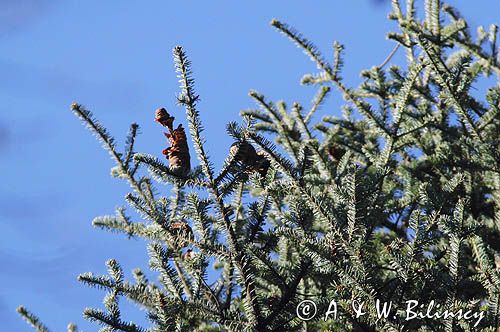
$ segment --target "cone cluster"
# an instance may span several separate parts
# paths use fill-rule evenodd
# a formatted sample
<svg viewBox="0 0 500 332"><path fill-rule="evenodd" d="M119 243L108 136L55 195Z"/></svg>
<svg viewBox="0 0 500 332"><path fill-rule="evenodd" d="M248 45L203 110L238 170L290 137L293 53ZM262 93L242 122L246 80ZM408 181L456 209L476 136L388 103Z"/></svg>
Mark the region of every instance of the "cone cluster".
<svg viewBox="0 0 500 332"><path fill-rule="evenodd" d="M237 142L232 144L229 152L235 156L235 160L240 162L247 167L247 170L251 172L258 172L261 176L265 177L270 166L270 162L266 157L264 151L256 151L254 147L249 143L245 141L241 142Z"/></svg>
<svg viewBox="0 0 500 332"><path fill-rule="evenodd" d="M181 124L175 129L173 129L173 123L175 118L168 113L164 108L158 108L155 113L155 121L168 129L168 133L164 133L170 143L170 147L166 148L163 153L169 161L170 170L171 170L173 174L184 178L189 172L191 168L190 161L189 147L188 146L185 131Z"/></svg>
<svg viewBox="0 0 500 332"><path fill-rule="evenodd" d="M332 161L337 162L339 162L342 157L345 153L345 151L344 149L339 147L334 147L333 145L329 147L328 147L327 151L328 155Z"/></svg>

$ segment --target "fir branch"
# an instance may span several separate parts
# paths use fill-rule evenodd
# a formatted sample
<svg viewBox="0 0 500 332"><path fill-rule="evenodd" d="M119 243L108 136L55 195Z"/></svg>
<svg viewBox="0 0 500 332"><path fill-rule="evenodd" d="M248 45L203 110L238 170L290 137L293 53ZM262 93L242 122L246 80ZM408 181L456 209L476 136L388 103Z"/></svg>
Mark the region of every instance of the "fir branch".
<svg viewBox="0 0 500 332"><path fill-rule="evenodd" d="M328 164L328 162L320 151L318 142L312 135L309 129L305 120L302 115L302 108L299 103L294 103L293 107L292 114L302 135L305 139L302 150L302 155L298 157L297 164L302 165L301 169L306 166L306 163L309 164L308 160L309 156L309 152L312 151L315 158L317 162L321 174L327 177L329 176L333 177L333 173L331 172L331 168ZM301 176L305 175L301 171Z"/></svg>
<svg viewBox="0 0 500 332"><path fill-rule="evenodd" d="M288 176L292 178L296 178L296 170L292 163L280 154L279 153L273 143L272 143L264 137L255 133L250 133L249 137L266 152L267 156L269 156L279 167L282 172Z"/></svg>
<svg viewBox="0 0 500 332"><path fill-rule="evenodd" d="M183 293L183 286L180 276L168 263L169 259L172 255L171 250L164 248L160 243L154 243L148 246L148 250L150 257L150 269L160 272L162 282L170 293L177 298L178 301L182 303L184 302Z"/></svg>
<svg viewBox="0 0 500 332"><path fill-rule="evenodd" d="M266 123L272 124L272 118L267 114L264 111L256 109L248 109L240 111L240 115L243 117L251 117L252 119L256 119Z"/></svg>
<svg viewBox="0 0 500 332"><path fill-rule="evenodd" d="M247 181L249 176L246 172L241 172L241 171L233 175L226 175L224 181L223 181L219 184L218 193L220 198L224 198L227 196L231 195L239 186L239 185L243 184Z"/></svg>
<svg viewBox="0 0 500 332"><path fill-rule="evenodd" d="M78 328L77 325L76 325L72 323L70 323L69 325L68 323L67 330L69 332L78 332Z"/></svg>
<svg viewBox="0 0 500 332"><path fill-rule="evenodd" d="M280 315L285 307L296 295L299 284L303 279L307 275L308 271L312 264L312 262L307 260L302 260L293 279L285 285L285 288L283 294L280 299L279 303L277 304L273 310L265 319L265 324L272 324L273 320Z"/></svg>
<svg viewBox="0 0 500 332"><path fill-rule="evenodd" d="M231 149L229 154L225 160L224 161L223 166L221 170L214 180L214 182L216 186L220 186L222 184L223 180L227 180L228 175L233 175L233 173L237 171L238 168L243 166L238 162L237 158L237 155L238 149Z"/></svg>
<svg viewBox="0 0 500 332"><path fill-rule="evenodd" d="M191 64L181 46L176 46L173 50L174 59L176 71L177 72L181 89L181 93L178 98L179 103L185 106L188 119L190 132L199 161L200 160L203 171L210 182L213 182L213 168L203 147L204 141L200 134L203 130L202 124L196 107L199 97L194 90L194 80L192 77Z"/></svg>
<svg viewBox="0 0 500 332"><path fill-rule="evenodd" d="M274 20L270 23L293 41L309 55L313 61L317 63L318 67L323 70L328 76L329 80L333 81L346 97L351 100L361 113L374 123L376 127L380 129L387 134L389 134L388 129L383 125L381 120L373 113L368 103L364 102L349 89L345 87L338 76L334 75L333 71L330 65L323 60L319 52L315 46L305 38L291 28L277 20Z"/></svg>
<svg viewBox="0 0 500 332"><path fill-rule="evenodd" d="M106 267L107 265L109 275L112 277L115 283L120 284L123 282L123 271L121 267L116 260L112 259L111 259L106 262Z"/></svg>
<svg viewBox="0 0 500 332"><path fill-rule="evenodd" d="M84 311L84 317L89 320L97 322L103 326L109 326L116 330L127 332L145 332L146 330L140 327L133 323L127 323L115 318L110 315L105 313L101 310L94 309L90 308L86 308Z"/></svg>
<svg viewBox="0 0 500 332"><path fill-rule="evenodd" d="M75 103L71 104L71 109L73 112L102 143L105 149L107 149L116 162L121 165L122 164L121 155L116 151L115 146L115 142L114 138L110 135L106 128L101 125L94 117L92 113L79 104Z"/></svg>
<svg viewBox="0 0 500 332"><path fill-rule="evenodd" d="M271 20L271 25L277 29L286 36L296 43L299 48L303 49L304 52L317 64L318 68L323 70L331 75L333 72L331 66L325 61L315 45L303 36L298 32L292 28L276 19Z"/></svg>
<svg viewBox="0 0 500 332"><path fill-rule="evenodd" d="M395 109L393 115L393 127L394 135L397 135L400 124L404 110L407 108L409 98L410 98L414 85L419 76L421 71L425 68L426 64L425 62L421 62L415 64L410 67L409 72L403 84L396 97L395 96L396 104Z"/></svg>
<svg viewBox="0 0 500 332"><path fill-rule="evenodd" d="M103 142L104 146L110 153L117 164L119 171L128 181L131 187L138 193L149 208L149 211L156 211L156 207L154 203L146 197L145 193L142 190L140 185L134 177L135 170L132 171L124 165L126 164L122 161L120 153L116 153L114 139L109 134L105 128L101 126L99 122L93 118L92 113L79 104L73 103L71 107L73 111L87 126L98 138L99 140Z"/></svg>
<svg viewBox="0 0 500 332"><path fill-rule="evenodd" d="M491 67L491 69L497 74L495 75L500 75L500 62L493 60L492 56L485 51L481 46L473 43L469 39L464 39L456 35L451 37L453 42L464 49L469 52L484 63Z"/></svg>
<svg viewBox="0 0 500 332"><path fill-rule="evenodd" d="M259 202L255 202L251 204L248 209L249 210L248 215L248 219L247 234L246 238L249 243L254 243L255 239L259 232L262 232L262 227L265 223L267 214L270 208L269 194L265 194L267 195Z"/></svg>
<svg viewBox="0 0 500 332"><path fill-rule="evenodd" d="M179 259L177 258L173 258L173 264L179 278L183 286L183 289L186 295L188 300L190 300L194 298L194 296L192 290L192 286L181 267L181 264Z"/></svg>
<svg viewBox="0 0 500 332"><path fill-rule="evenodd" d="M476 138L482 143L484 143L482 138L478 131L474 122L470 115L469 116L468 110L463 107L459 96L456 95L456 90L449 84L450 71L443 62L439 55L436 54L428 42L422 37L419 39L423 48L427 54L430 61L433 66L438 79L439 79L439 83L446 92L451 98L452 103L456 110L458 114L467 126L471 133Z"/></svg>
<svg viewBox="0 0 500 332"><path fill-rule="evenodd" d="M130 127L129 133L126 140L125 149L124 166L127 170L129 167L130 161L131 161L134 155L134 146L137 134L138 134L139 125L135 123L132 123Z"/></svg>
<svg viewBox="0 0 500 332"><path fill-rule="evenodd" d="M397 44L389 54L380 65L376 66L379 68L383 68L392 58L394 56L401 45L402 44Z"/></svg>
<svg viewBox="0 0 500 332"><path fill-rule="evenodd" d="M289 133L290 129L285 127L284 121L282 116L276 111L271 103L267 103L263 95L253 90L249 92L249 96L256 100L267 112L269 116L273 119L273 124L277 129L278 133L284 140L286 144L284 144L285 148L291 153L295 160L297 160L297 153L296 148L292 141Z"/></svg>
<svg viewBox="0 0 500 332"><path fill-rule="evenodd" d="M389 39L393 39L397 41L401 45L405 46L408 63L415 63L414 44L411 35L406 31L403 30L403 34L402 35L391 33L387 35ZM393 9L394 12L390 14L392 19L394 15L401 26L404 22L411 21L415 20L414 16L415 12L414 5L414 0L407 0L407 14L405 17L403 14L398 0L391 0Z"/></svg>
<svg viewBox="0 0 500 332"><path fill-rule="evenodd" d="M114 288L117 286L116 283L107 276L94 276L91 272L87 272L87 273L80 274L78 277L78 281L79 281L92 287L100 289L104 289L109 290Z"/></svg>
<svg viewBox="0 0 500 332"><path fill-rule="evenodd" d="M137 210L137 212L147 219L157 223L164 228L166 226L164 217L159 214L156 208L150 209L149 205L146 200L143 199L143 197L134 195L132 193L128 193L125 197L126 201L133 207Z"/></svg>
<svg viewBox="0 0 500 332"><path fill-rule="evenodd" d="M449 15L453 22L454 21L465 21L462 16L458 11L457 9L448 4L443 4L441 8L443 12ZM465 29L461 31L465 40L469 42L472 40L471 35L468 28L465 28Z"/></svg>
<svg viewBox="0 0 500 332"><path fill-rule="evenodd" d="M343 54L344 46L338 42L334 42L333 49L334 47L334 62L332 76L334 79L339 81L342 79L339 75L344 63L343 58Z"/></svg>
<svg viewBox="0 0 500 332"><path fill-rule="evenodd" d="M338 80L333 80L336 85L346 98L350 100L361 114L366 117L367 121L371 124L376 128L380 130L382 134L389 135L391 134L388 128L384 125L382 120L378 115L374 113L369 103L363 100L358 96L350 89L345 86L342 82Z"/></svg>
<svg viewBox="0 0 500 332"><path fill-rule="evenodd" d="M396 16L398 20L402 20L404 18L402 10L400 4L399 0L391 0L392 7L393 9L393 13L390 14Z"/></svg>
<svg viewBox="0 0 500 332"><path fill-rule="evenodd" d="M495 268L489 258L486 247L483 240L477 235L472 237L470 241L473 252L474 257L477 263L479 269L482 275L481 282L490 295L491 298L500 293L500 276L495 272Z"/></svg>
<svg viewBox="0 0 500 332"><path fill-rule="evenodd" d="M441 34L441 24L440 19L441 5L441 1L439 0L427 0L427 2L431 3L430 24L431 22L430 26L432 30L433 35L436 36L437 40L440 40Z"/></svg>
<svg viewBox="0 0 500 332"><path fill-rule="evenodd" d="M50 332L50 331L44 324L40 322L39 318L30 312L24 307L23 306L19 306L16 310L28 324L32 326L37 332Z"/></svg>
<svg viewBox="0 0 500 332"><path fill-rule="evenodd" d="M351 169L346 178L347 190L348 197L347 198L347 228L348 242L351 243L353 239L352 238L356 229L357 224L357 220L356 212L357 208L356 193L356 176L355 169Z"/></svg>
<svg viewBox="0 0 500 332"><path fill-rule="evenodd" d="M312 106L310 110L304 119L304 121L307 125L312 117L321 106L332 88L325 86L321 86L318 92L314 98L312 104Z"/></svg>
<svg viewBox="0 0 500 332"><path fill-rule="evenodd" d="M216 201L218 209L228 233L228 240L231 252L237 253L233 259L241 274L246 290L246 296L249 306L249 319L258 330L260 324L259 320L260 314L255 297L255 288L252 280L252 276L248 273L248 261L239 246L236 235L230 221L221 196L218 189L215 185L214 180L213 170L204 150L203 141L200 135L202 128L198 113L195 108L198 97L193 90L193 80L191 76L190 64L182 48L178 46L174 48L174 59L176 63L176 69L179 75L182 91L178 99L181 104L185 105L189 123L191 135L204 172L208 179L211 192Z"/></svg>
<svg viewBox="0 0 500 332"><path fill-rule="evenodd" d="M138 153L134 155L134 161L138 164L144 164L148 166L148 169L152 176L156 179L163 182L174 183L180 183L183 181L170 170L170 168L156 157L148 154Z"/></svg>

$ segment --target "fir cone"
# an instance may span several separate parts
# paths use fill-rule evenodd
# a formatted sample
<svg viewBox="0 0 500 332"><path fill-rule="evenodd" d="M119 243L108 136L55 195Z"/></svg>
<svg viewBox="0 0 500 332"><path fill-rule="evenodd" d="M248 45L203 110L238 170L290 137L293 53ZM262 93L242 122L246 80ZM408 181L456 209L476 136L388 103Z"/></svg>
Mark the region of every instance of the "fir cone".
<svg viewBox="0 0 500 332"><path fill-rule="evenodd" d="M171 131L173 130L173 122L175 118L169 115L165 108L160 108L156 110L155 115L155 121L166 127Z"/></svg>
<svg viewBox="0 0 500 332"><path fill-rule="evenodd" d="M196 256L196 253L191 249L189 249L184 253L183 258L184 260L189 261L193 260Z"/></svg>
<svg viewBox="0 0 500 332"><path fill-rule="evenodd" d="M193 233L191 228L187 223L183 222L175 222L171 223L170 227L172 230L184 232L191 234Z"/></svg>
<svg viewBox="0 0 500 332"><path fill-rule="evenodd" d="M170 132L164 134L170 142L171 146L164 150L163 154L167 156L170 164L170 169L172 173L178 176L182 177L186 176L189 172L191 168L190 163L190 156L187 141L186 135L183 127L180 125L174 130L170 130Z"/></svg>
<svg viewBox="0 0 500 332"><path fill-rule="evenodd" d="M332 160L332 161L336 162L340 161L340 160L345 153L346 152L343 148L330 146L327 150L328 155Z"/></svg>
<svg viewBox="0 0 500 332"><path fill-rule="evenodd" d="M180 177L185 177L189 172L191 168L190 161L190 155L185 132L181 124L174 131L173 126L174 117L169 115L169 113L164 108L160 108L155 111L155 120L168 129L168 131L165 135L169 141L171 146L164 150L163 153L168 158L170 165L170 169L173 174Z"/></svg>
<svg viewBox="0 0 500 332"><path fill-rule="evenodd" d="M266 175L270 165L270 163L263 151L257 152L251 144L247 142L236 142L231 145L230 149L230 153L234 154L236 160L242 163L245 167L247 172L259 172L263 177Z"/></svg>
<svg viewBox="0 0 500 332"><path fill-rule="evenodd" d="M267 173L270 166L270 162L263 151L258 151L257 154L257 160L255 164L254 165L254 170L258 172L259 172L262 177L265 177Z"/></svg>
<svg viewBox="0 0 500 332"><path fill-rule="evenodd" d="M188 244L189 240L193 240L193 232L190 226L185 222L180 221L182 222L175 222L171 223L170 228L177 236L175 241L179 246L184 247Z"/></svg>
<svg viewBox="0 0 500 332"><path fill-rule="evenodd" d="M236 142L231 145L230 149L230 153L234 154L237 161L239 161L245 165L250 166L254 165L258 158L257 154L253 146L247 142Z"/></svg>

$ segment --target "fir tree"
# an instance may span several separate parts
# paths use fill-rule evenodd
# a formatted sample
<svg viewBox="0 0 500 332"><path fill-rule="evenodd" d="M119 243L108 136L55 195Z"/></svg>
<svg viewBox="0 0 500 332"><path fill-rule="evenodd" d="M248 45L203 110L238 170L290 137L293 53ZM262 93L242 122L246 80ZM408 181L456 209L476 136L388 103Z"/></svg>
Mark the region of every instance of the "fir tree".
<svg viewBox="0 0 500 332"><path fill-rule="evenodd" d="M303 76L302 84L318 86L318 92L309 108L297 103L272 102L256 91L249 92L258 107L242 112L243 123L228 123L226 132L234 138L227 160L219 167L213 164L206 151L190 63L182 47L174 47L173 54L181 89L177 102L185 108L194 152L189 152L186 133L165 109L158 109L155 119L168 130L167 163L155 156L135 152L134 146L139 126L132 123L124 152L119 151L111 135L82 105L72 104L72 110L100 140L116 162L112 175L129 183L132 191L125 200L144 220L135 222L123 207L115 215L95 218L93 226L147 240L150 267L159 278L150 282L141 270L133 270L134 281L127 281L117 260L107 261L108 275L81 274L78 279L87 285L105 290L104 309L87 308L83 316L101 325L104 331L443 331L496 330L500 325L500 232L500 86L470 93L480 76L499 78L500 62L496 40L498 27L478 28L478 37L474 39L464 18L455 9L436 0L426 0L424 17L418 17L413 0L407 0L405 9L395 0L389 18L397 22L400 30L387 36L398 45L384 63L362 72L364 81L358 89L346 86L342 78L344 46L334 42L334 60L329 62L309 40L277 19L270 24L302 49L318 67L316 72ZM483 319L461 319L454 317L406 319L405 310L410 299L425 303L432 301L451 312L470 310L481 314ZM346 100L342 117L326 116L314 124L315 114L335 88ZM118 299L127 298L147 312L151 326L140 326L121 316ZM304 299L316 302L318 315L310 320L300 320L297 310ZM391 316L378 319L375 300L393 303ZM38 331L49 330L22 306L17 311ZM406 66L391 65L391 56L399 48L406 52ZM324 320L332 298L338 302L337 319ZM351 307L354 300L366 303L364 315L357 316ZM211 264L217 270L215 283L207 280ZM190 158L196 154L198 166ZM69 332L78 330L70 323Z"/></svg>

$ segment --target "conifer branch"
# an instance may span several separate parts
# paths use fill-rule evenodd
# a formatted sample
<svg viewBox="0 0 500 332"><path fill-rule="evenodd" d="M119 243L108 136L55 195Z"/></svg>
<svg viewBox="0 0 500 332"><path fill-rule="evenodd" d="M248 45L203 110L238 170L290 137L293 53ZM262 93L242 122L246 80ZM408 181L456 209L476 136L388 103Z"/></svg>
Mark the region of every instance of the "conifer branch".
<svg viewBox="0 0 500 332"><path fill-rule="evenodd" d="M312 106L310 110L305 117L304 121L307 125L312 117L321 106L326 98L331 89L330 88L330 87L325 86L321 86L312 103Z"/></svg>
<svg viewBox="0 0 500 332"><path fill-rule="evenodd" d="M201 135L203 129L199 114L196 107L199 97L194 90L194 80L192 77L191 64L181 46L176 46L173 50L174 61L179 80L181 91L180 95L178 97L178 102L185 106L188 119L190 132L199 161L200 160L202 168L209 182L213 182L213 168L210 163L204 148L204 141Z"/></svg>
<svg viewBox="0 0 500 332"><path fill-rule="evenodd" d="M37 332L50 332L50 331L44 324L40 322L39 318L30 312L24 307L20 305L17 309L17 311L27 323L31 325Z"/></svg>
<svg viewBox="0 0 500 332"><path fill-rule="evenodd" d="M343 58L343 54L344 46L338 42L334 42L333 49L334 47L334 60L332 76L334 79L339 81L342 79L339 75L342 68L344 64Z"/></svg>
<svg viewBox="0 0 500 332"><path fill-rule="evenodd" d="M303 117L301 113L302 107L298 103L294 103L292 113L297 124L303 136L306 140L304 143L305 146L303 152L303 156L302 163L304 167L308 161L307 150L309 149L313 151L315 157L319 167L322 174L328 174L333 175L327 162L324 157L321 153L319 149L319 144L316 139L313 138L311 133L308 128L306 121ZM299 164L300 158L297 161ZM303 173L300 175L303 176Z"/></svg>
<svg viewBox="0 0 500 332"><path fill-rule="evenodd" d="M293 143L288 132L290 131L285 128L285 125L283 124L283 120L281 117L273 107L273 106L265 101L264 96L255 91L250 91L249 93L250 97L254 98L267 112L269 116L273 119L274 126L278 129L277 132L281 137L283 137L286 143L285 148L291 153L295 160L297 160L297 153L296 148Z"/></svg>
<svg viewBox="0 0 500 332"><path fill-rule="evenodd" d="M246 289L245 293L248 300L250 310L249 315L250 322L259 330L260 321L260 311L257 304L255 296L255 288L251 277L248 273L248 267L250 263L239 246L236 235L227 214L224 203L214 182L213 170L204 150L203 141L200 135L202 128L198 113L196 109L196 103L199 97L194 93L193 86L194 82L191 76L190 64L182 48L178 46L174 48L174 59L176 63L176 70L179 74L182 92L178 99L179 103L185 105L189 122L190 132L199 158L204 172L208 179L211 191L216 201L217 207L221 216L228 233L228 240L231 252L236 254L233 258L234 262L242 276L243 282Z"/></svg>
<svg viewBox="0 0 500 332"><path fill-rule="evenodd" d="M98 121L94 119L92 113L79 104L75 103L71 105L72 110L87 126L98 138L103 143L104 147L108 150L118 166L120 173L126 177L131 187L141 196L148 206L150 211L154 211L157 209L154 205L145 195L130 169L126 167L124 162L122 160L120 154L116 152L114 140L107 131Z"/></svg>
<svg viewBox="0 0 500 332"><path fill-rule="evenodd" d="M333 73L332 69L329 64L325 61L315 45L307 39L302 36L302 35L292 28L276 19L271 20L271 25L277 29L286 36L296 43L298 47L302 49L313 61L317 64L318 68L323 70L331 75Z"/></svg>
<svg viewBox="0 0 500 332"><path fill-rule="evenodd" d="M115 318L108 314L107 314L100 310L89 308L84 309L84 317L92 321L97 322L103 326L109 326L114 329L119 331L130 332L145 332L146 330L140 327L133 323L127 323Z"/></svg>
<svg viewBox="0 0 500 332"><path fill-rule="evenodd" d="M407 105L415 83L421 71L425 68L426 64L425 62L421 62L411 66L408 75L401 88L397 96L395 97L396 101L396 105L395 109L393 113L393 127L394 135L397 135L403 113Z"/></svg>
<svg viewBox="0 0 500 332"><path fill-rule="evenodd" d="M497 76L500 75L500 63L497 61L492 61L492 57L489 55L483 50L478 46L467 42L457 37L453 37L453 41L461 47L462 47L469 52L479 59L490 65L492 70L496 73Z"/></svg>
<svg viewBox="0 0 500 332"><path fill-rule="evenodd" d="M77 325L76 325L72 323L70 323L69 325L68 323L67 330L69 332L78 332L78 328Z"/></svg>
<svg viewBox="0 0 500 332"><path fill-rule="evenodd" d="M484 143L482 138L480 134L477 130L476 126L473 120L466 109L462 105L460 101L460 97L456 95L456 92L450 84L449 81L450 71L443 62L439 55L435 53L427 41L421 37L420 40L424 49L427 54L430 61L434 68L436 74L439 79L439 83L446 92L450 97L451 101L455 108L458 114L464 122L471 133L476 138L482 143Z"/></svg>
<svg viewBox="0 0 500 332"><path fill-rule="evenodd" d="M337 74L334 75L333 70L329 64L324 61L316 46L303 37L293 29L282 23L277 20L272 20L271 25L272 25L293 41L309 55L313 61L317 63L319 69L322 69L331 81L334 82L341 91L348 99L352 101L359 111L375 124L375 126L387 134L390 134L388 130L381 121L372 111L368 103L364 102L349 89L344 86L341 82Z"/></svg>
<svg viewBox="0 0 500 332"><path fill-rule="evenodd" d="M397 44L389 54L380 65L376 66L379 68L383 68L392 58L394 56L401 45L402 44Z"/></svg>
<svg viewBox="0 0 500 332"><path fill-rule="evenodd" d="M94 118L92 113L79 104L74 103L70 106L73 112L102 143L105 149L107 149L113 158L117 163L121 165L122 163L120 154L116 152L115 147L115 142L114 138L110 135L106 128L104 127Z"/></svg>
<svg viewBox="0 0 500 332"><path fill-rule="evenodd" d="M127 170L129 168L129 164L133 157L134 153L134 146L139 127L137 123L132 123L130 127L129 133L127 137L125 148L125 152L124 165Z"/></svg>

